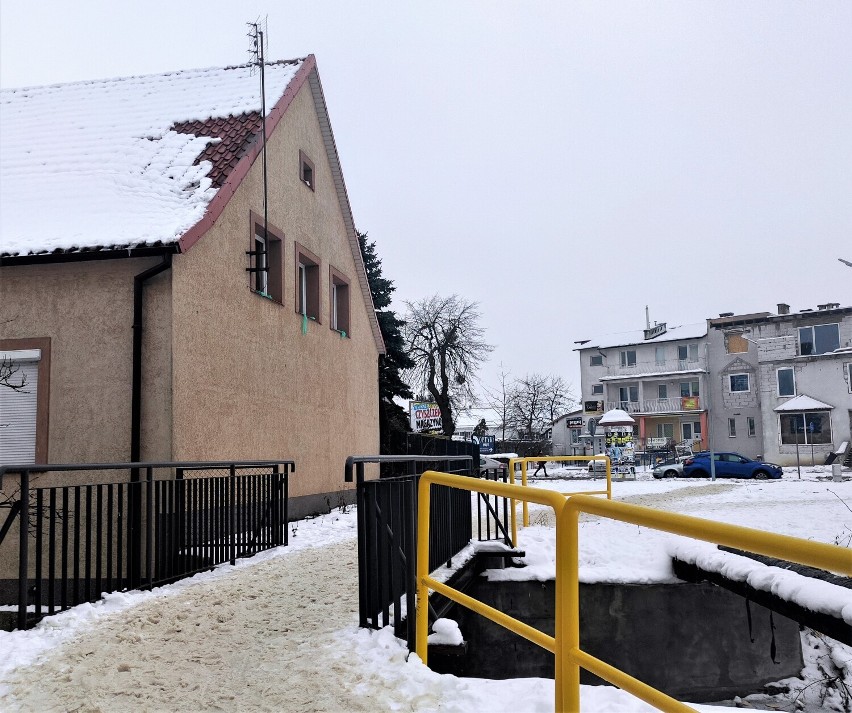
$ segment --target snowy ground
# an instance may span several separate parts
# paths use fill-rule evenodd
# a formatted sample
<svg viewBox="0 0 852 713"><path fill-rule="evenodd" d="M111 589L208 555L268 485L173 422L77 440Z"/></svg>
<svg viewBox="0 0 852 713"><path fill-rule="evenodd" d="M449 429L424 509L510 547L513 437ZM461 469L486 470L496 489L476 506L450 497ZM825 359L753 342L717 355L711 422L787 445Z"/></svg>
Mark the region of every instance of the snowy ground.
<svg viewBox="0 0 852 713"><path fill-rule="evenodd" d="M251 710L300 711L418 710L477 711L553 711L553 681L542 679L489 681L434 674L387 631L358 630L355 519L352 510L297 523L289 546L150 592L116 593L95 605L84 605L43 621L35 630L0 634L0 711ZM834 484L825 474L804 472L800 482L794 469L780 481L655 481L641 473L636 481L614 482L613 492L616 499L848 546L852 533L852 480ZM583 518L581 536L581 578L585 581L667 581L672 578L669 552L680 538L594 518ZM844 686L852 686L852 649L805 632L805 678L783 682L794 691L786 697L754 697L726 705L809 711L852 709ZM533 527L521 531L521 545L528 551L528 575L546 577L552 569L552 527L546 510L532 509ZM643 711L652 709L615 688L582 687L583 711ZM590 481L571 478L569 469L548 470L556 476L533 484L566 492L592 489ZM852 591L830 606L852 613ZM823 603L831 595L810 595ZM794 703L796 689L805 689Z"/></svg>

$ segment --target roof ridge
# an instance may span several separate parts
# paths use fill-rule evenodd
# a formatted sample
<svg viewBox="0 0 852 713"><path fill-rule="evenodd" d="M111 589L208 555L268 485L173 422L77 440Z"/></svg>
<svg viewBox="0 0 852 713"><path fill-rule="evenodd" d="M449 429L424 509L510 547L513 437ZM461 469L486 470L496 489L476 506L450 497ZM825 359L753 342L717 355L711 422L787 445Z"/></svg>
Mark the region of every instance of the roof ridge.
<svg viewBox="0 0 852 713"><path fill-rule="evenodd" d="M250 68L255 63L243 63L234 65L191 68L111 77L79 80L39 85L30 85L18 87L6 87L0 88L0 94L8 94L25 91L44 90L80 85L110 84L114 82L170 76L184 74L199 74L210 72L244 69ZM306 61L308 57L296 57L298 58L272 60L266 61L264 66L275 66L301 63Z"/></svg>

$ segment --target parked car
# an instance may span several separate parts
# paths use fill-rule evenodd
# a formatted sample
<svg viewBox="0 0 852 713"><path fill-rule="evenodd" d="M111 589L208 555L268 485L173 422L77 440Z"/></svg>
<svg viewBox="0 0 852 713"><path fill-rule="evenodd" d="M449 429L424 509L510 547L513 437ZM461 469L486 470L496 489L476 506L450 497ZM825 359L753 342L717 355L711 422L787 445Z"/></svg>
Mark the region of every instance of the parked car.
<svg viewBox="0 0 852 713"><path fill-rule="evenodd" d="M661 462L655 466L652 472L654 478L659 479L663 478L680 477L684 477L684 465L682 459L671 459Z"/></svg>
<svg viewBox="0 0 852 713"><path fill-rule="evenodd" d="M782 477L782 468L775 464L752 460L737 453L714 453L715 469L715 476L720 477L748 478L763 479L777 479ZM687 477L711 477L710 452L701 452L686 460L683 465L683 474Z"/></svg>
<svg viewBox="0 0 852 713"><path fill-rule="evenodd" d="M495 459L484 456L480 456L479 468L480 472L494 470L498 472L507 468L506 464Z"/></svg>

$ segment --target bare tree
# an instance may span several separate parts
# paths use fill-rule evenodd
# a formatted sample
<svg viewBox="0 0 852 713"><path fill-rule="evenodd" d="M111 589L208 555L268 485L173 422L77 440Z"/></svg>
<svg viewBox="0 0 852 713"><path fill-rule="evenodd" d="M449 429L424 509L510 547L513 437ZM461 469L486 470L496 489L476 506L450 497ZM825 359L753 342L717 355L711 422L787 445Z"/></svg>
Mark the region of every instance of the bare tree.
<svg viewBox="0 0 852 713"><path fill-rule="evenodd" d="M435 295L417 302L407 302L408 313L405 318L405 338L409 356L415 363L409 383L428 392L440 409L443 435L451 436L455 430L454 412L465 398L473 397L472 388L477 370L493 348L483 340L484 331L479 323L480 315L477 303L467 301L456 295L445 297Z"/></svg>
<svg viewBox="0 0 852 713"><path fill-rule="evenodd" d="M549 424L551 427L555 420L576 405L576 400L570 387L560 376L549 376L548 381L545 399Z"/></svg>
<svg viewBox="0 0 852 713"><path fill-rule="evenodd" d="M20 368L13 363L10 357L4 357L0 363L0 387L6 387L16 391L23 391L27 383L26 375L20 372Z"/></svg>
<svg viewBox="0 0 852 713"><path fill-rule="evenodd" d="M509 407L510 421L521 438L534 439L543 431L547 416L547 377L537 374L528 374L514 382L511 388L509 399Z"/></svg>
<svg viewBox="0 0 852 713"><path fill-rule="evenodd" d="M512 385L509 373L501 362L498 384L494 387L482 386L483 398L485 406L497 415L497 426L502 432L500 440L505 441L507 428L511 428L510 400Z"/></svg>
<svg viewBox="0 0 852 713"><path fill-rule="evenodd" d="M544 434L556 419L560 415L574 402L569 388L560 376L529 374L515 381L511 389L509 402L510 421L526 438L536 438Z"/></svg>

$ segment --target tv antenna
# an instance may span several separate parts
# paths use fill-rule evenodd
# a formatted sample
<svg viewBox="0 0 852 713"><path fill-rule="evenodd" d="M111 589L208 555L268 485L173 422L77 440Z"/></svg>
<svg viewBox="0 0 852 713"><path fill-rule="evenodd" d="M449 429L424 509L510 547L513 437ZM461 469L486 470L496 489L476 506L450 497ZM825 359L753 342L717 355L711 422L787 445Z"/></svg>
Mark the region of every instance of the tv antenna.
<svg viewBox="0 0 852 713"><path fill-rule="evenodd" d="M266 115L265 74L265 49L267 22L267 18L265 18L262 26L259 20L252 23L247 23L249 28L248 36L251 43L249 53L251 58L250 65L259 68L261 109L260 116L262 141L261 150L262 155L263 193L264 245L268 254L268 189L267 156L266 148L267 144ZM263 265L268 265L267 259L265 255Z"/></svg>

